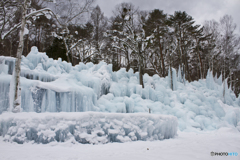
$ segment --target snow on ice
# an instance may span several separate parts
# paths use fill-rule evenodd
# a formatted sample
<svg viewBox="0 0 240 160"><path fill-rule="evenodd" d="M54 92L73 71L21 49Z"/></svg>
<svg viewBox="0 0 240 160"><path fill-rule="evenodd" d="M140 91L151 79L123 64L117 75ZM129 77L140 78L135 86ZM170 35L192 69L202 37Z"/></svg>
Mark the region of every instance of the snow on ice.
<svg viewBox="0 0 240 160"><path fill-rule="evenodd" d="M136 113L127 114L115 113L85 112L65 113L67 112L55 113L29 113L23 112L18 114L10 113L3 113L0 117L0 136L4 136L4 141L16 142L22 144L22 143L31 141L44 144L56 141L57 142L63 142L70 141L73 143L77 142L87 144L85 143L96 144L100 143L104 144L110 142L126 142L139 140L148 141L172 138L177 134L177 118L173 116L160 115L156 114L153 115L145 113L136 114Z"/></svg>
<svg viewBox="0 0 240 160"><path fill-rule="evenodd" d="M205 130L214 130L223 127L232 127L237 128L240 132L240 97L237 98L231 90L226 85L225 94L225 99L223 99L223 85L221 79L213 76L210 70L206 79L192 82L188 82L182 83L181 74L177 73L173 69L173 82L174 92L170 88L170 77L162 78L155 74L152 78L146 74L143 77L145 89L139 85L139 76L137 71L135 74L131 68L127 73L124 67L116 72L112 72L112 66L102 62L96 65L89 63L85 64L81 63L75 66L60 59L56 60L51 59L44 53L39 53L36 47L32 47L31 51L26 58L23 56L21 64L21 79L22 111L27 112L79 112L94 111L99 112L122 113L151 112L151 114L172 115L178 117L178 128L182 131ZM6 57L0 56L0 114L9 110L9 87L15 59L10 57Z"/></svg>

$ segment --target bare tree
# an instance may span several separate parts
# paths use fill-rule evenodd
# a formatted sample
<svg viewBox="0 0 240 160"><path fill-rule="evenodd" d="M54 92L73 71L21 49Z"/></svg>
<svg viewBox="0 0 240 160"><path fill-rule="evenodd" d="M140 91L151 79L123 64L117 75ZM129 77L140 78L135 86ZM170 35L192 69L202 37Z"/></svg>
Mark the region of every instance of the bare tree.
<svg viewBox="0 0 240 160"><path fill-rule="evenodd" d="M226 91L225 84L226 78L229 77L230 79L231 82L232 80L233 70L238 71L237 64L240 62L236 59L240 58L237 56L240 50L240 37L235 34L236 29L236 25L237 24L233 23L233 18L227 14L220 19L220 27L221 39L221 43L223 62L223 81L224 79L223 86L223 98L225 103L225 89Z"/></svg>
<svg viewBox="0 0 240 160"><path fill-rule="evenodd" d="M215 69L219 68L219 61L217 60L219 52L219 47L220 39L219 24L218 22L214 20L209 20L211 21L205 21L204 24L204 29L203 31L204 35L209 35L209 38L207 39L206 60L209 62L207 62L209 65L212 71L213 72L217 72L217 70ZM205 70L204 72L206 72Z"/></svg>
<svg viewBox="0 0 240 160"><path fill-rule="evenodd" d="M123 11L121 16L123 20L119 25L123 27L122 31L113 30L112 33L116 32L120 33L116 36L111 37L115 41L120 43L120 46L114 46L117 48L121 50L126 50L130 51L132 57L130 58L136 58L138 63L139 79L139 84L143 86L141 87L144 88L143 77L144 60L147 48L149 47L151 36L147 37L146 38L145 33L141 26L140 28L138 23L134 23L133 18L132 12L131 9L127 8L123 8L122 7ZM130 52L125 52L128 53Z"/></svg>
<svg viewBox="0 0 240 160"><path fill-rule="evenodd" d="M12 27L15 25L15 21L17 20L16 14L12 14L19 11L19 8L16 1L8 0L1 0L0 3L0 49L0 54L3 55L7 55L12 56L14 50L16 46L16 43L13 43L18 40L17 34L18 36L17 32L12 33L8 38L4 38L5 33Z"/></svg>
<svg viewBox="0 0 240 160"><path fill-rule="evenodd" d="M21 64L21 60L24 44L24 36L26 28L25 29L26 21L29 17L35 16L41 14L45 14L50 12L56 19L56 16L50 9L46 8L35 11L28 14L27 13L28 5L29 5L31 1L29 0L24 0L24 1L22 4L20 3L22 7L22 18L20 23L16 25L5 34L3 38L5 37L20 26L21 26L20 30L19 43L17 51L17 55L15 63L15 68L12 79L10 89L10 96L13 96L13 105L11 101L10 104L10 108L14 108L11 110L14 112L20 112L21 108L21 95L20 80Z"/></svg>
<svg viewBox="0 0 240 160"><path fill-rule="evenodd" d="M96 56L93 58L99 58L97 57L103 56L102 50L104 47L105 46L103 33L107 30L108 21L107 17L105 17L103 12L101 10L99 6L97 5L93 10L91 14L91 21L94 27L93 36L94 51Z"/></svg>
<svg viewBox="0 0 240 160"><path fill-rule="evenodd" d="M1 0L0 5L0 32L1 38L0 36L0 41L4 39L5 37L4 35L13 24L13 18L14 20L13 13L17 11L17 3L16 1L8 0Z"/></svg>
<svg viewBox="0 0 240 160"><path fill-rule="evenodd" d="M53 10L56 14L57 15L59 20L62 25L61 29L62 31L55 37L62 39L63 39L66 50L66 55L69 63L71 60L68 54L72 52L70 51L78 45L75 42L71 43L71 37L72 37L69 33L69 31L68 26L71 24L79 24L79 25L83 24L78 22L82 22L84 17L84 14L88 12L92 9L92 5L94 1L95 0L56 0L56 2L53 8ZM82 40L78 40L78 43L82 42L80 41ZM69 44L70 42L70 46Z"/></svg>
<svg viewBox="0 0 240 160"><path fill-rule="evenodd" d="M15 65L15 72L13 74L13 81L12 85L14 93L13 110L11 111L16 112L20 112L21 108L21 96L20 79L21 66L20 68L21 60L21 58L23 50L24 41L23 36L24 36L24 32L26 21L27 6L28 0L24 0L24 4L22 6L23 11L22 16L21 24L20 35L19 43L18 47L16 60Z"/></svg>

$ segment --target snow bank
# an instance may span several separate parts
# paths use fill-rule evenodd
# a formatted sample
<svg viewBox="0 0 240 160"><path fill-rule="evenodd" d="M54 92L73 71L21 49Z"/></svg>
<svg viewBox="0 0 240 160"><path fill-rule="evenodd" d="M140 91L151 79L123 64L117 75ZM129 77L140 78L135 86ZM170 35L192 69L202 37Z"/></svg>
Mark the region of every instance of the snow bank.
<svg viewBox="0 0 240 160"><path fill-rule="evenodd" d="M143 75L144 89L139 84L139 75L137 71L135 74L131 68L127 73L125 67L116 72L112 72L112 66L102 62L96 65L89 63L85 64L81 63L75 66L60 59L56 60L47 57L45 53L38 52L37 48L33 47L31 51L27 57L23 57L21 64L22 70L21 76L22 108L24 112L79 112L90 111L118 113L150 112L156 114L173 115L177 117L180 130L214 130L222 127L226 127L230 126L240 128L240 97L237 98L225 83L225 97L223 97L223 91L224 87L221 78L213 77L212 73L209 71L206 79L192 82L190 83L181 78L180 70L177 77L176 69L172 72L174 92L170 87L170 77L163 78L156 75L152 77L146 74ZM14 58L0 56L0 114L9 109L9 86L14 63Z"/></svg>
<svg viewBox="0 0 240 160"><path fill-rule="evenodd" d="M124 142L140 140L146 141L159 140L173 138L177 133L177 118L173 116L168 116L148 114L144 113L138 114L103 113L95 112L62 113L38 113L30 112L28 113L21 113L17 114L9 113L3 113L0 117L0 136L3 136L5 141L16 142L21 144L23 143L32 141L36 143L42 143L44 144L56 141L59 142L71 141L73 143L77 142L82 143L88 143L93 144L113 142Z"/></svg>

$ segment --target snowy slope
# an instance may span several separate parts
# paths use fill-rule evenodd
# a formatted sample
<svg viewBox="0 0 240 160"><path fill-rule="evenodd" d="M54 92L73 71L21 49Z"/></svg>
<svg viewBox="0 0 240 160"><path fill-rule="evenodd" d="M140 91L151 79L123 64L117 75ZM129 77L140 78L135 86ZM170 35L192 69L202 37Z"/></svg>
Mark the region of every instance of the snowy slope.
<svg viewBox="0 0 240 160"><path fill-rule="evenodd" d="M169 77L162 78L157 75L151 77L146 74L144 76L144 90L138 83L138 73L134 73L130 68L129 73L123 68L117 72L112 72L112 66L102 62L97 65L91 63L85 64L81 63L73 67L68 63L52 59L47 57L45 53L39 53L36 47L33 47L31 51L27 57L23 57L21 65L22 69L21 75L22 107L23 111L28 112L62 112L75 112L92 111L118 113L126 113L147 112L151 111L152 114L175 115L178 119L178 126L180 130L214 130L224 126L229 127L237 127L240 131L240 97L235 97L234 93L229 89L226 90L226 96L225 101L222 96L223 87L220 79L213 78L210 71L206 79L184 84L179 82L178 78L174 69L174 92L170 88ZM0 113L9 110L9 87L14 60L13 58L0 56L0 96Z"/></svg>

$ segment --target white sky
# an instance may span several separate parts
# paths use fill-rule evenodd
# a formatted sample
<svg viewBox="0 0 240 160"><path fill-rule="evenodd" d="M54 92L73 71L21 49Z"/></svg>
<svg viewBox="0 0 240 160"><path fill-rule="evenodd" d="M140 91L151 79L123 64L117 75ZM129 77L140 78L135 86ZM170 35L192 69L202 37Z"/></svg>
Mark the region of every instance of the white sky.
<svg viewBox="0 0 240 160"><path fill-rule="evenodd" d="M123 2L131 2L135 7L139 7L140 10L148 10L159 9L164 11L164 13L171 14L173 14L175 10L176 11L186 11L186 13L193 17L196 22L196 24L204 24L202 23L206 20L216 19L214 20L219 21L220 17L223 17L223 15L228 14L232 16L234 21L237 25L237 32L239 32L240 34L240 0L96 0L96 5L97 3L100 7L105 16L109 17L113 15L112 12L117 4L119 4Z"/></svg>

